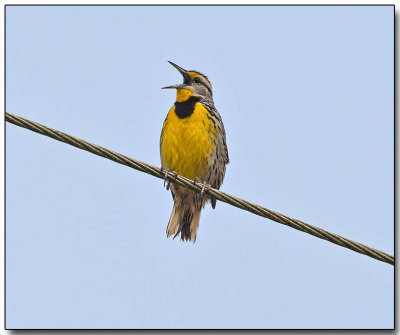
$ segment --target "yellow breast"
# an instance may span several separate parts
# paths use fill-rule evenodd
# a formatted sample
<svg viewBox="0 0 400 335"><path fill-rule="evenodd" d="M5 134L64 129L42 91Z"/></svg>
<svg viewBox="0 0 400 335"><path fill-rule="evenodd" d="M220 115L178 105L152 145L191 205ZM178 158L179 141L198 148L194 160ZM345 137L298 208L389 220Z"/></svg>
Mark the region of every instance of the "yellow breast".
<svg viewBox="0 0 400 335"><path fill-rule="evenodd" d="M214 153L215 149L216 129L212 121L209 119L210 115L206 108L199 103L196 102L193 113L189 116L184 118L179 118L176 114L174 105L170 110L164 123L161 138L161 159L163 167L168 169L193 180L197 177L201 179L205 176L209 168L208 158Z"/></svg>

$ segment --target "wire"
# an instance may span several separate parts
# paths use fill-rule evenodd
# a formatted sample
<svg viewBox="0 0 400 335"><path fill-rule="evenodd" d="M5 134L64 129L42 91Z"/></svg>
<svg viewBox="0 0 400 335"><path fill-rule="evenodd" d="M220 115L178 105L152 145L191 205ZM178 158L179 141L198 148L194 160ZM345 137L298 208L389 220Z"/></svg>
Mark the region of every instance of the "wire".
<svg viewBox="0 0 400 335"><path fill-rule="evenodd" d="M13 114L5 113L6 121L19 126L87 151L97 155L146 173L161 179L165 178L169 181L198 192L202 190L203 185L187 178L168 172L163 171L159 168L115 152L67 134ZM338 245L387 263L394 265L394 256L325 230L263 207L233 196L216 189L211 188L207 190L207 187L205 190L209 197L229 204L236 207L304 232Z"/></svg>

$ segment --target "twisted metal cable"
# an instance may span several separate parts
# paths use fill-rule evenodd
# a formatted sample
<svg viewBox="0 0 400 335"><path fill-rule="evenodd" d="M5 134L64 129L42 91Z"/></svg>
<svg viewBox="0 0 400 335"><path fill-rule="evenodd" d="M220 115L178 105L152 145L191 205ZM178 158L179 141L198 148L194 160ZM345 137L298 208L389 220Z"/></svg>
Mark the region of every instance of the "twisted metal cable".
<svg viewBox="0 0 400 335"><path fill-rule="evenodd" d="M182 176L176 176L170 172L164 172L159 168L112 151L59 131L10 113L5 113L5 120L11 123L76 147L94 154L111 160L162 179L167 178L167 180L197 192L202 190L203 185ZM210 197L229 204L236 207L296 229L338 245L387 263L394 265L394 256L351 240L317 227L268 209L233 196L216 189L211 188L205 191Z"/></svg>

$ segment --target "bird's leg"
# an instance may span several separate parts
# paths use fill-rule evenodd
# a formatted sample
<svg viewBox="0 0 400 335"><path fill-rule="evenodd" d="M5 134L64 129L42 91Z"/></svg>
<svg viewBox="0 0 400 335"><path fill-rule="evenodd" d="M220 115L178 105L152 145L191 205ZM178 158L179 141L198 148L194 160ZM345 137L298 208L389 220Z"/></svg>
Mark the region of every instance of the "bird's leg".
<svg viewBox="0 0 400 335"><path fill-rule="evenodd" d="M211 185L206 183L205 181L203 184L203 185L202 189L200 193L201 196L203 196L205 192L208 192L211 187Z"/></svg>
<svg viewBox="0 0 400 335"><path fill-rule="evenodd" d="M208 192L211 187L211 185L206 183L205 181L201 184L203 184L201 191L196 195L197 199L200 200L204 197L205 192ZM197 176L194 181L196 182L194 183L201 183L200 179Z"/></svg>
<svg viewBox="0 0 400 335"><path fill-rule="evenodd" d="M164 172L164 182L163 186L166 187L167 190L169 190L168 172L170 172L170 170L169 169L165 169L162 167L161 166L160 170L163 174Z"/></svg>
<svg viewBox="0 0 400 335"><path fill-rule="evenodd" d="M172 171L169 169L165 169L162 167L160 168L161 172L164 173L164 188L165 186L168 191L170 187L170 181L168 179L168 173L172 173L176 181L178 174L176 171Z"/></svg>
<svg viewBox="0 0 400 335"><path fill-rule="evenodd" d="M168 170L168 173L169 171L172 175L173 173L174 179L176 181L178 174L176 171L172 171ZM169 189L170 185L170 181L167 181L167 190Z"/></svg>

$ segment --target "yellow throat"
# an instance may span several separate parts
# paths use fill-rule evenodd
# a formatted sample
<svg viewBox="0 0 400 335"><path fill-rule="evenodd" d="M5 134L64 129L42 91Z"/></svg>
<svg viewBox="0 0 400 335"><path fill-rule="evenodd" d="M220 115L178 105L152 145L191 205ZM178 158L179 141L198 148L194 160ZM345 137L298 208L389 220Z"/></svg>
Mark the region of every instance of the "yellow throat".
<svg viewBox="0 0 400 335"><path fill-rule="evenodd" d="M178 102L182 102L187 101L192 95L193 97L193 92L191 90L187 89L177 89L176 100Z"/></svg>

